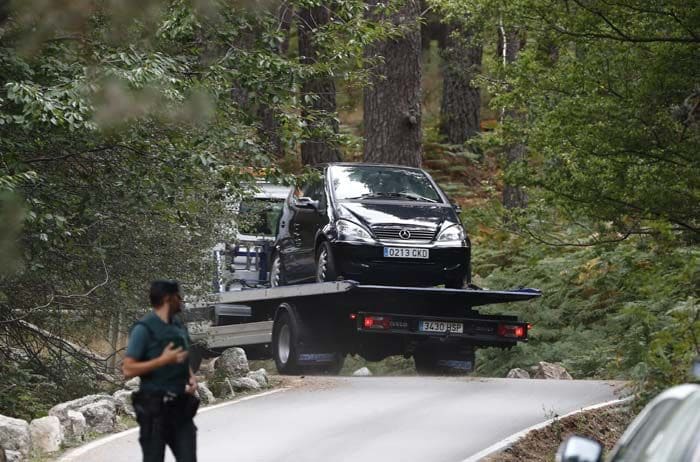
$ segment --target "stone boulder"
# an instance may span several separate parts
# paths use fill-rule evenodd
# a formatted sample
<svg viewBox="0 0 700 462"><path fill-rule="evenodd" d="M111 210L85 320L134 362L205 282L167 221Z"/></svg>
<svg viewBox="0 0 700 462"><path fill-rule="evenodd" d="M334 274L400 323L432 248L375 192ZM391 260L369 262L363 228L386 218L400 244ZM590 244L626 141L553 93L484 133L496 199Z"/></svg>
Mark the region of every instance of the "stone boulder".
<svg viewBox="0 0 700 462"><path fill-rule="evenodd" d="M98 433L109 433L114 431L117 423L116 405L114 401L104 399L81 407L78 411L84 415L88 428Z"/></svg>
<svg viewBox="0 0 700 462"><path fill-rule="evenodd" d="M255 391L260 390L261 387L257 381L249 377L242 377L240 378L236 378L230 379L231 384L235 391Z"/></svg>
<svg viewBox="0 0 700 462"><path fill-rule="evenodd" d="M7 462L22 462L24 458L24 457L21 452L17 451L5 451L5 455L6 459Z"/></svg>
<svg viewBox="0 0 700 462"><path fill-rule="evenodd" d="M55 416L48 416L30 421L29 427L33 451L46 454L55 452L60 450L64 436L60 420Z"/></svg>
<svg viewBox="0 0 700 462"><path fill-rule="evenodd" d="M17 419L0 415L0 447L9 452L15 451L25 455L29 454L31 447L31 439L28 422L21 419Z"/></svg>
<svg viewBox="0 0 700 462"><path fill-rule="evenodd" d="M530 379L530 375L528 371L524 369L518 368L514 368L509 371L506 377L506 378L525 379Z"/></svg>
<svg viewBox="0 0 700 462"><path fill-rule="evenodd" d="M572 380L572 377L564 367L559 364L544 362L540 362L531 369L533 373L533 378L536 379Z"/></svg>
<svg viewBox="0 0 700 462"><path fill-rule="evenodd" d="M81 441L87 430L87 425L85 417L83 414L77 411L69 410L66 414L67 416L66 421L62 425L65 439L78 442Z"/></svg>
<svg viewBox="0 0 700 462"><path fill-rule="evenodd" d="M68 419L67 414L69 410L77 411L84 406L100 401L108 400L113 402L114 400L111 395L103 394L97 394L93 395L90 395L74 400L58 404L49 410L49 415L58 417L64 429L68 423Z"/></svg>
<svg viewBox="0 0 700 462"><path fill-rule="evenodd" d="M371 371L366 367L363 367L353 372L352 376L361 376L359 377L371 376L373 375Z"/></svg>
<svg viewBox="0 0 700 462"><path fill-rule="evenodd" d="M139 389L140 385L140 377L137 376L129 380L124 383L124 387L129 390L135 391Z"/></svg>
<svg viewBox="0 0 700 462"><path fill-rule="evenodd" d="M242 348L234 347L225 350L215 363L215 368L218 370L222 370L228 378L241 378L246 376L250 370L246 354Z"/></svg>
<svg viewBox="0 0 700 462"><path fill-rule="evenodd" d="M132 402L132 396L134 392L133 390L117 390L112 396L115 401L117 412L118 414L127 415L133 418L136 418L135 410L134 410Z"/></svg>
<svg viewBox="0 0 700 462"><path fill-rule="evenodd" d="M254 380L259 384L260 388L267 388L269 385L269 378L267 373L264 368L257 369L259 370L249 372L246 376Z"/></svg>
<svg viewBox="0 0 700 462"><path fill-rule="evenodd" d="M197 389L197 394L200 400L202 405L207 405L215 403L216 399L214 395L211 390L207 387L206 382L198 382Z"/></svg>

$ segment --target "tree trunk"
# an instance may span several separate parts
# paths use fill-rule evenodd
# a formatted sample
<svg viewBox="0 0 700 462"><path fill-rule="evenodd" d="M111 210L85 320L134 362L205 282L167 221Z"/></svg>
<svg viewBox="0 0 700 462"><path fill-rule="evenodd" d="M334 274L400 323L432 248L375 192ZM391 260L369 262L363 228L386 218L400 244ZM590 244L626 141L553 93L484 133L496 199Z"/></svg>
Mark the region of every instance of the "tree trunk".
<svg viewBox="0 0 700 462"><path fill-rule="evenodd" d="M498 48L503 60L503 64L507 66L515 61L520 51L524 45L524 41L520 30L516 29L506 30L502 27L499 30L499 46ZM503 205L507 208L524 208L527 204L527 196L525 191L520 187L511 184L505 183L503 193ZM521 143L517 143L506 147L505 152L505 168L506 170L512 167L516 164L526 161L526 147ZM503 117L516 121L523 119L523 114L515 110L509 110L503 112Z"/></svg>
<svg viewBox="0 0 700 462"><path fill-rule="evenodd" d="M266 104L262 103L258 109L258 116L260 120L260 127L259 134L261 139L266 142L270 151L278 158L284 157L285 153L284 146L281 134L281 126L278 117L278 112ZM293 13L293 7L285 2L279 6L278 12L279 28L284 35L284 40L278 44L275 51L281 55L286 55L288 50L291 25Z"/></svg>
<svg viewBox="0 0 700 462"><path fill-rule="evenodd" d="M395 24L403 29L404 35L369 46L366 53L369 58L383 57L383 61L373 68L371 85L364 90L364 161L420 166L421 162L421 39L419 23L420 6L418 0L408 0L391 18ZM369 0L370 7L377 5L377 0Z"/></svg>
<svg viewBox="0 0 700 462"><path fill-rule="evenodd" d="M472 80L480 71L482 59L482 47L470 44L474 36L458 25L449 25L446 46L443 52L443 92L441 104L441 114L440 133L449 144L461 145L478 133L480 129L480 112L481 106L480 89L472 84Z"/></svg>
<svg viewBox="0 0 700 462"><path fill-rule="evenodd" d="M304 108L302 115L306 122L309 135L301 144L302 163L311 165L342 160L340 152L332 139L339 131L336 109L336 90L333 76L315 76L303 82L301 91ZM317 29L327 24L330 20L330 11L326 5L302 10L299 14L298 26L300 59L303 64L314 65L319 58L319 51L315 43L314 35Z"/></svg>

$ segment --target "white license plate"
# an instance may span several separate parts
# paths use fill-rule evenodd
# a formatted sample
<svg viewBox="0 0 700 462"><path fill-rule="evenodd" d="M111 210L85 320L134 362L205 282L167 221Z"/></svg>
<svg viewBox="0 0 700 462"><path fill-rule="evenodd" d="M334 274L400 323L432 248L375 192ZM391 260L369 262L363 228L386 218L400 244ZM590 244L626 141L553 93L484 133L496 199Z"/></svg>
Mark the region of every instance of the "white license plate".
<svg viewBox="0 0 700 462"><path fill-rule="evenodd" d="M383 251L384 257L391 258L402 258L425 259L429 259L429 249L415 248L391 247L384 247Z"/></svg>
<svg viewBox="0 0 700 462"><path fill-rule="evenodd" d="M443 333L447 332L454 333L464 333L464 327L462 323L453 322L437 321L428 321L424 320L419 322L419 330L423 332L434 332Z"/></svg>

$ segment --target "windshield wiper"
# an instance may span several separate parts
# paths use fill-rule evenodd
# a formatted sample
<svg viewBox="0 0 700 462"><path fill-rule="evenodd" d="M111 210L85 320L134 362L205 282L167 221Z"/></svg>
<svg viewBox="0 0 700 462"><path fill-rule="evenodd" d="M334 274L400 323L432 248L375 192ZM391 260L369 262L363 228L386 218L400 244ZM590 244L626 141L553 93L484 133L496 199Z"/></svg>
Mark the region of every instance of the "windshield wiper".
<svg viewBox="0 0 700 462"><path fill-rule="evenodd" d="M381 193L370 193L364 194L360 196L348 198L346 200L370 199L377 198L404 198L416 201L425 201L434 203L438 201L433 199L417 195L408 193Z"/></svg>

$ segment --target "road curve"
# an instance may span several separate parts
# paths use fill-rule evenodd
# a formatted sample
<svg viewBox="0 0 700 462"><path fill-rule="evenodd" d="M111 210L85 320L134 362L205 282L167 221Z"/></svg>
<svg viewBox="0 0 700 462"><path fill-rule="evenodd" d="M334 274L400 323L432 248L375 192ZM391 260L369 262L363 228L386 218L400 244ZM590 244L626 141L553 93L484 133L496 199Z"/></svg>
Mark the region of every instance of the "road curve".
<svg viewBox="0 0 700 462"><path fill-rule="evenodd" d="M308 378L305 385L282 392L214 409L197 415L198 437L198 461L203 462L326 462L345 461L458 462L512 434L552 417L616 398L615 391L621 384L612 382L404 377L354 377L350 378ZM136 433L132 432L82 454L68 453L63 460L73 462L133 462L141 459Z"/></svg>

